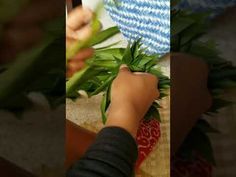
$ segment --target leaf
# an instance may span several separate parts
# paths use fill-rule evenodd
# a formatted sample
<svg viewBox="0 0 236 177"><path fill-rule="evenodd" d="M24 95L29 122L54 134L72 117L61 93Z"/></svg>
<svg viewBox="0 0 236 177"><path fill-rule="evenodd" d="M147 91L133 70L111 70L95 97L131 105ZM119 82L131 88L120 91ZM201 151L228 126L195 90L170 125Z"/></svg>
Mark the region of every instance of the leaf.
<svg viewBox="0 0 236 177"><path fill-rule="evenodd" d="M100 71L99 69L95 69L88 66L86 67L73 75L66 83L66 95L67 97L71 97L73 92L78 89L79 85L81 85L85 82L91 78L95 77Z"/></svg>
<svg viewBox="0 0 236 177"><path fill-rule="evenodd" d="M124 63L128 65L132 62L133 58L131 51L131 47L130 42L124 52L124 54L122 60Z"/></svg>
<svg viewBox="0 0 236 177"><path fill-rule="evenodd" d="M147 112L144 117L145 120L149 120L154 118L158 120L158 122L161 122L160 115L158 109L154 106L152 105Z"/></svg>
<svg viewBox="0 0 236 177"><path fill-rule="evenodd" d="M118 45L121 41L116 41L118 42L115 42L106 46L100 47L99 48L95 47L93 47L97 50L100 50L109 49L114 46Z"/></svg>
<svg viewBox="0 0 236 177"><path fill-rule="evenodd" d="M144 72L145 70L145 69L134 65L130 65L129 68L132 72Z"/></svg>
<svg viewBox="0 0 236 177"><path fill-rule="evenodd" d="M122 60L123 54L125 50L124 48L112 48L110 49L100 50L96 50L95 54L96 56L104 59L111 60L114 58L114 59L117 58L120 60Z"/></svg>
<svg viewBox="0 0 236 177"><path fill-rule="evenodd" d="M194 25L193 25L184 31L184 35L181 35L180 45L185 45L189 42L193 41L193 40L198 38L204 34L206 29L206 27L201 24L196 24Z"/></svg>
<svg viewBox="0 0 236 177"><path fill-rule="evenodd" d="M95 44L99 44L105 41L110 38L116 34L118 34L120 32L117 26L114 26L102 31L95 35L93 37L91 40L89 45L92 46L97 45Z"/></svg>
<svg viewBox="0 0 236 177"><path fill-rule="evenodd" d="M206 62L210 61L209 59L217 57L217 56L219 53L219 52L209 45L206 44L208 43L199 42L195 42L191 44L191 48L189 52L189 53L193 54L197 56L203 57Z"/></svg>
<svg viewBox="0 0 236 177"><path fill-rule="evenodd" d="M159 122L161 122L161 119L160 114L158 109L153 110L155 109L153 109L152 116Z"/></svg>
<svg viewBox="0 0 236 177"><path fill-rule="evenodd" d="M114 58L118 66L120 66L122 63L121 59L116 57L115 55Z"/></svg>
<svg viewBox="0 0 236 177"><path fill-rule="evenodd" d="M159 87L160 91L161 90L169 89L170 87L170 85L168 84L161 84Z"/></svg>
<svg viewBox="0 0 236 177"><path fill-rule="evenodd" d="M168 94L161 92L160 93L159 99L160 98L161 99L167 96L168 96Z"/></svg>
<svg viewBox="0 0 236 177"><path fill-rule="evenodd" d="M209 87L212 88L225 88L223 89L230 88L235 88L236 86L236 81L234 81L229 79L225 79L223 80L219 80L212 82L213 81L209 82Z"/></svg>
<svg viewBox="0 0 236 177"><path fill-rule="evenodd" d="M213 165L215 166L216 165L216 161L215 160L212 146L209 138L206 134L199 131L192 136L192 137L194 141L194 147L196 148L197 152L199 152L202 156L204 158Z"/></svg>
<svg viewBox="0 0 236 177"><path fill-rule="evenodd" d="M101 110L103 124L105 124L107 119L106 112L107 107L108 109L109 101L109 87L107 90L103 95L102 101L101 104L101 108L100 106Z"/></svg>
<svg viewBox="0 0 236 177"><path fill-rule="evenodd" d="M155 60L157 59L150 56L142 56L140 60L139 58L139 63L138 64L139 66L143 66L150 62L154 60Z"/></svg>
<svg viewBox="0 0 236 177"><path fill-rule="evenodd" d="M153 105L156 109L161 108L162 108L157 102L153 102L152 107Z"/></svg>
<svg viewBox="0 0 236 177"><path fill-rule="evenodd" d="M185 155L185 158L189 159L193 158L194 152L196 152L199 154L212 165L216 165L213 149L211 144L210 140L206 134L196 127L194 127L188 135L181 146L180 150L178 153L187 155L190 155L190 157L188 156L186 157ZM188 151L188 153L186 154L185 151Z"/></svg>
<svg viewBox="0 0 236 177"><path fill-rule="evenodd" d="M30 51L23 54L19 56L9 69L4 72L0 74L0 86L0 107L4 105L5 100L7 100L12 97L14 97L17 93L22 93L32 81L32 78L36 79L42 75L40 74L47 72L48 70L47 71L48 66L44 66L46 58L45 57L43 61L41 57L43 57L46 52L48 54L51 45L53 45L54 39L49 38L51 39L46 39L40 46L35 48ZM51 58L52 61L56 58Z"/></svg>
<svg viewBox="0 0 236 177"><path fill-rule="evenodd" d="M92 63L90 63L88 64L92 67L103 67L109 69L116 68L117 67L117 63L114 61L101 60L97 60Z"/></svg>
<svg viewBox="0 0 236 177"><path fill-rule="evenodd" d="M213 96L214 97L221 95L226 92L225 91L224 89L220 89L216 88L218 89L213 89L212 88L211 93Z"/></svg>
<svg viewBox="0 0 236 177"><path fill-rule="evenodd" d="M214 97L213 102L211 107L207 112L217 113L219 109L226 107L233 104L233 102L225 100L219 98L215 98Z"/></svg>
<svg viewBox="0 0 236 177"><path fill-rule="evenodd" d="M171 29L171 35L174 36L178 34L193 24L194 24L195 21L192 19L188 17L183 17L177 16L179 17L173 17L171 21L172 28Z"/></svg>
<svg viewBox="0 0 236 177"><path fill-rule="evenodd" d="M145 64L145 69L148 73L149 71L150 70L155 66L156 66L157 62L157 61L158 60L154 59Z"/></svg>
<svg viewBox="0 0 236 177"><path fill-rule="evenodd" d="M138 57L137 56L142 52L140 51L139 51L141 47L141 42L140 44L141 40L142 39L137 39L139 40L135 41L131 47L131 49L130 49L134 59Z"/></svg>
<svg viewBox="0 0 236 177"><path fill-rule="evenodd" d="M166 78L168 79L160 79L159 81L159 85L162 89L162 86L164 88L167 84L168 87L167 88L171 87L170 86L170 79Z"/></svg>
<svg viewBox="0 0 236 177"><path fill-rule="evenodd" d="M203 119L199 119L198 122L197 122L195 127L201 130L202 132L207 133L219 133L219 130L216 129L211 126L207 121Z"/></svg>
<svg viewBox="0 0 236 177"><path fill-rule="evenodd" d="M230 77L235 78L236 76L236 70L235 68L233 69L222 70L214 72L210 72L209 77L209 79L217 79L215 80L219 79L230 78L228 77L232 78Z"/></svg>
<svg viewBox="0 0 236 177"><path fill-rule="evenodd" d="M103 89L106 89L109 84L110 86L113 80L114 80L115 76L111 76L107 79L106 79L104 83L102 83L102 85L95 90L95 91L90 94L90 96L96 95L101 92L105 90Z"/></svg>
<svg viewBox="0 0 236 177"><path fill-rule="evenodd" d="M159 78L161 78L159 77L163 75L161 71L162 70L155 69L157 68L152 68L149 72L154 75L158 77Z"/></svg>

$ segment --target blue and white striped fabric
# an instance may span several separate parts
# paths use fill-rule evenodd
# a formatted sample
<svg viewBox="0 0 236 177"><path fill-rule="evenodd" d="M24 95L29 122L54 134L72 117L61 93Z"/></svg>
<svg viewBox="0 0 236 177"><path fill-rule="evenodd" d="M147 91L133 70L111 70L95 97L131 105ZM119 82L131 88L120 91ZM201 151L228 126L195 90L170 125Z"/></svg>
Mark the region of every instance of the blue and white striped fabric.
<svg viewBox="0 0 236 177"><path fill-rule="evenodd" d="M109 13L111 17L120 29L122 33L129 41L133 41L141 38L142 43L143 47L147 48L147 52L150 54L164 54L170 52L170 0L104 0L106 9Z"/></svg>
<svg viewBox="0 0 236 177"><path fill-rule="evenodd" d="M133 41L141 38L143 44L147 49L148 53L153 54L164 54L170 52L170 0L105 0L105 7L109 13L111 17L120 29L122 33L129 41ZM217 14L219 13L227 7L236 5L236 0L182 0L177 8L183 9L187 9L195 11L201 11L210 10Z"/></svg>

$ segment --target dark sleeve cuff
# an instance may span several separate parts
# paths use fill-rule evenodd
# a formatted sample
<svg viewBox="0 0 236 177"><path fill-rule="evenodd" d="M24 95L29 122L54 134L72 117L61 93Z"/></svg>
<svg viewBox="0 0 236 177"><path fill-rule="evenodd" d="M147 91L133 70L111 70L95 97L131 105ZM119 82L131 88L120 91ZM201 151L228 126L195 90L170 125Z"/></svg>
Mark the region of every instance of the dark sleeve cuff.
<svg viewBox="0 0 236 177"><path fill-rule="evenodd" d="M137 159L138 154L137 145L135 140L131 135L131 134L124 129L123 128L112 126L114 127L107 127L102 129L97 135L96 139L94 143L89 149L89 151L93 151L95 149L104 149L104 148L109 151L113 151L113 149L115 153L115 150L119 152L119 155L124 156L123 158L131 163L135 163Z"/></svg>
<svg viewBox="0 0 236 177"><path fill-rule="evenodd" d="M113 177L120 176L129 177L133 176L135 162L136 162L138 154L137 146L134 138L125 130L121 128L117 127L106 127L101 130L97 135L95 141L87 151L83 158L76 163L68 170L67 177L76 177L81 176L85 177L90 176L96 176L96 175L100 176Z"/></svg>

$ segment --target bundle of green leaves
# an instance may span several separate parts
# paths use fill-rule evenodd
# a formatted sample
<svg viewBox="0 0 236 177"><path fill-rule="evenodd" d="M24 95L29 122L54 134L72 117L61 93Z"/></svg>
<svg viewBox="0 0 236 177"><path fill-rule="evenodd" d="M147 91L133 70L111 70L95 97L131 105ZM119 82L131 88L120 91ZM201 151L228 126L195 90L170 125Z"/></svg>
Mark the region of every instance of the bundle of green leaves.
<svg viewBox="0 0 236 177"><path fill-rule="evenodd" d="M86 67L69 78L66 84L66 96L70 98L75 98L79 96L78 90L82 90L86 91L89 97L96 95L103 92L103 98L101 104L101 111L103 123L107 122L106 121L106 115L105 113L110 103L110 87L112 82L118 74L119 68L121 64L126 64L132 72L145 72L150 73L156 75L159 79L159 83L157 87L160 91L160 99L167 96L166 91L170 85L170 81L168 77L163 74L158 64L160 57L157 55L149 55L145 53L145 49L143 49L140 40L138 40L124 48L111 48L110 45L106 47L95 49L95 55L86 61ZM97 41L95 42L91 42L92 45L100 43L108 39L112 36L119 32L117 27L112 27L101 32L94 36L92 41ZM145 116L145 119L148 120L152 118L155 118L160 121L160 115L158 109L162 107L158 104L158 100L155 100Z"/></svg>
<svg viewBox="0 0 236 177"><path fill-rule="evenodd" d="M232 65L232 63L221 57L220 53L214 40L202 40L201 38L207 31L210 24L209 17L211 13L196 13L189 11L181 10L177 10L173 7L171 14L172 17L171 22L172 26L171 31L171 48L172 52L181 52L190 54L201 58L209 65L209 70L208 87L213 97L213 103L210 109L205 114L212 116L217 113L218 113L221 108L234 104L227 100L222 97L226 90L232 88L236 87L236 67ZM179 150L178 154L185 158L190 160L194 160L196 151L201 154L203 158L204 158L212 164L215 165L215 159L213 153L213 149L209 138L207 134L210 133L218 133L218 131L214 128L204 119L200 119L192 130L187 137Z"/></svg>
<svg viewBox="0 0 236 177"><path fill-rule="evenodd" d="M65 65L64 60L65 56L64 51L65 42L64 37L64 28L65 30L64 21L64 17L59 17L41 26L44 30L45 34L44 38L40 41L38 45L31 49L18 54L18 55L13 62L6 65L2 65L0 68L0 109L4 109L9 110L17 115L21 115L24 111L26 109L30 108L33 104L32 100L27 96L31 92L39 92L45 95L49 102L52 107L56 107L60 104L64 103L65 93L64 81ZM18 119L22 116L17 116Z"/></svg>

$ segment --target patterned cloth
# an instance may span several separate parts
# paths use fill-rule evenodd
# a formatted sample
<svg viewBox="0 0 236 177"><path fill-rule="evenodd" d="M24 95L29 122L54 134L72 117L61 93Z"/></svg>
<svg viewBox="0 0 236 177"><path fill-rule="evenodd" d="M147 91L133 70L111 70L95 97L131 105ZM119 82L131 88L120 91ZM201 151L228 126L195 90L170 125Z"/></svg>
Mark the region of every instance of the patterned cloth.
<svg viewBox="0 0 236 177"><path fill-rule="evenodd" d="M164 54L170 51L170 0L110 0L105 0L105 7L113 20L117 25L120 29L122 33L128 41L133 41L141 38L143 45L143 47L147 48L148 53L155 54Z"/></svg>
<svg viewBox="0 0 236 177"><path fill-rule="evenodd" d="M164 54L170 52L170 0L104 0L105 6L111 17L120 29L122 33L128 41L133 41L141 38L144 47L147 48L148 53L153 54ZM212 10L214 12L213 15L218 14L226 8L232 6L236 4L236 0L182 0L178 6L178 8L185 9L190 9L196 11Z"/></svg>
<svg viewBox="0 0 236 177"><path fill-rule="evenodd" d="M140 124L139 129L137 133L136 141L138 145L138 159L136 163L136 169L140 169L139 168L142 163L148 156L153 150L153 149L157 143L161 136L160 125L160 123L155 119L151 119L153 120L147 121L143 120Z"/></svg>

